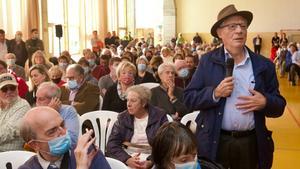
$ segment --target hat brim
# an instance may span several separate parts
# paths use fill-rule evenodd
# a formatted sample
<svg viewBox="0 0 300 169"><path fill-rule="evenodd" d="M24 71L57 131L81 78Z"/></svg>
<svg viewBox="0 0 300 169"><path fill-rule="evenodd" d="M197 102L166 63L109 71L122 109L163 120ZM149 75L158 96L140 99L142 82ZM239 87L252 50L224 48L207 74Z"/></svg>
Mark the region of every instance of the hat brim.
<svg viewBox="0 0 300 169"><path fill-rule="evenodd" d="M10 81L8 82L4 82L0 85L0 89L5 86L7 85L11 85L18 86L18 84L19 83Z"/></svg>
<svg viewBox="0 0 300 169"><path fill-rule="evenodd" d="M217 30L220 25L221 24L228 18L232 16L241 16L247 20L248 24L248 27L251 23L253 18L253 14L249 11L239 11L235 13L234 13L223 18L218 21L212 26L211 30L211 34L215 37L219 38L217 34Z"/></svg>

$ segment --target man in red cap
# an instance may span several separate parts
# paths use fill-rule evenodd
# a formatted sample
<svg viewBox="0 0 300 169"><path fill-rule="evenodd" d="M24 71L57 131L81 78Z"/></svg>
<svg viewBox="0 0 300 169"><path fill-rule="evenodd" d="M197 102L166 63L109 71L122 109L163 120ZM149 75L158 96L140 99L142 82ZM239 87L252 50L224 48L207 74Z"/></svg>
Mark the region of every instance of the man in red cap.
<svg viewBox="0 0 300 169"><path fill-rule="evenodd" d="M235 169L252 169L256 168L265 169L270 169L272 165L274 146L271 135L273 133L266 128L265 121L265 117L278 117L283 114L286 103L285 99L280 94L278 88L279 86L274 65L271 61L264 57L256 54L249 49L245 45L247 38L247 30L252 20L253 16L251 12L247 11L239 11L231 4L220 11L216 22L211 29L211 34L216 37L222 40L224 45L202 56L197 69L190 83L185 90L184 95L186 105L191 109L201 111L196 119L197 125L197 129L196 133L198 144L198 155L207 157L220 163L226 168Z"/></svg>

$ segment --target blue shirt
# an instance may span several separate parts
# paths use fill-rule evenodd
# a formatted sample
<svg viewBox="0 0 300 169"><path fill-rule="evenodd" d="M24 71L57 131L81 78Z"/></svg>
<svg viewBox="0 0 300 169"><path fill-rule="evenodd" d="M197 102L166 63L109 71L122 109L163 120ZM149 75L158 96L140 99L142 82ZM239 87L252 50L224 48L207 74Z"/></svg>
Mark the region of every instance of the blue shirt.
<svg viewBox="0 0 300 169"><path fill-rule="evenodd" d="M239 96L250 96L251 94L248 89L254 89L254 84L255 86L252 64L249 54L246 48L244 50L244 55L245 57L243 61L238 64L234 64L233 76L234 80L234 87L232 92L230 96L226 98L226 103L225 105L223 118L222 125L222 129L232 131L242 131L249 130L253 129L255 124L254 120L254 116L253 112L246 113L242 114L244 110L240 110L235 107L237 103L243 101L238 99ZM225 58L232 57L225 48Z"/></svg>
<svg viewBox="0 0 300 169"><path fill-rule="evenodd" d="M73 106L67 105L62 104L61 108L60 108L59 112L64 121L66 129L67 129L70 135L72 143L72 148L75 148L77 144L79 132L79 120L78 115L76 110Z"/></svg>

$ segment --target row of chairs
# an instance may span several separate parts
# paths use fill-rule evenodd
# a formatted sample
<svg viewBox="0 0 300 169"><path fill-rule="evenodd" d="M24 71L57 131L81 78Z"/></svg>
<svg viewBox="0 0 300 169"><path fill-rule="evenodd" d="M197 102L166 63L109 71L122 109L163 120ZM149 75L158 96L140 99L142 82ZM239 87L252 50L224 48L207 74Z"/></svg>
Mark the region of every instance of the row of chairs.
<svg viewBox="0 0 300 169"><path fill-rule="evenodd" d="M80 116L79 115L80 121L80 136L82 133L82 126L85 121L89 120L93 126L96 139L95 144L100 148L102 152L105 152L106 148L107 141L112 129L113 125L117 119L118 113L111 111L100 110L86 113ZM36 154L28 151L8 151L6 152L0 152L0 168L16 169L31 157ZM127 169L127 166L121 162L117 160L107 157L107 159L112 168L113 169ZM190 113L186 115L181 119L181 123L185 125L190 122L194 122L199 112ZM169 122L173 121L172 117L169 115L167 115Z"/></svg>
<svg viewBox="0 0 300 169"><path fill-rule="evenodd" d="M105 152L106 148L106 145L112 129L113 125L117 119L118 114L117 112L102 110L98 110L100 111L94 111L86 113L80 116L80 125L81 127L79 133L82 134L82 126L85 121L89 120L91 123L93 127L95 136L96 137L95 144L99 147L101 151ZM197 116L199 113L199 111L195 111L195 112L187 114L181 119L181 123L185 125L190 122L194 123L195 125L195 120ZM168 121L172 123L173 120L171 116L167 114Z"/></svg>

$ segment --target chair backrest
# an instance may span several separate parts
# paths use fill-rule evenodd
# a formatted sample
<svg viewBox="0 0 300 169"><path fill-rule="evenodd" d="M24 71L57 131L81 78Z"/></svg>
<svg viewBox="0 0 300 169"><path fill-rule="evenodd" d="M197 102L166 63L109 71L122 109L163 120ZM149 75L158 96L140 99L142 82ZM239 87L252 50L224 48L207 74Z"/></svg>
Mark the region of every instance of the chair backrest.
<svg viewBox="0 0 300 169"><path fill-rule="evenodd" d="M167 114L166 115L169 122L173 122L173 119L171 115Z"/></svg>
<svg viewBox="0 0 300 169"><path fill-rule="evenodd" d="M112 169L128 169L128 167L122 162L118 160L108 157L106 157L106 161L107 160L109 164Z"/></svg>
<svg viewBox="0 0 300 169"><path fill-rule="evenodd" d="M83 123L87 120L89 120L91 123L93 127L96 140L95 143L98 147L99 145L100 150L105 153L106 147L107 142L111 132L113 126L116 120L119 113L111 111L110 111L98 110L100 111L95 111L86 113L80 116L80 132L79 130L80 135L82 135L82 131Z"/></svg>
<svg viewBox="0 0 300 169"><path fill-rule="evenodd" d="M138 85L140 85L148 88L151 89L160 85L159 83L154 83L148 82L150 83L142 83Z"/></svg>
<svg viewBox="0 0 300 169"><path fill-rule="evenodd" d="M103 102L103 98L100 94L99 96L99 110L102 110Z"/></svg>
<svg viewBox="0 0 300 169"><path fill-rule="evenodd" d="M1 152L0 155L0 168L3 169L7 168L16 169L23 164L31 157L35 155L35 153L27 151L8 151L4 152ZM12 167L9 167L10 166Z"/></svg>
<svg viewBox="0 0 300 169"><path fill-rule="evenodd" d="M184 116L182 118L180 122L185 125L189 127L192 131L193 132L195 133L197 124L196 124L195 120L199 114L201 112L199 111L194 111L194 112L187 114Z"/></svg>

